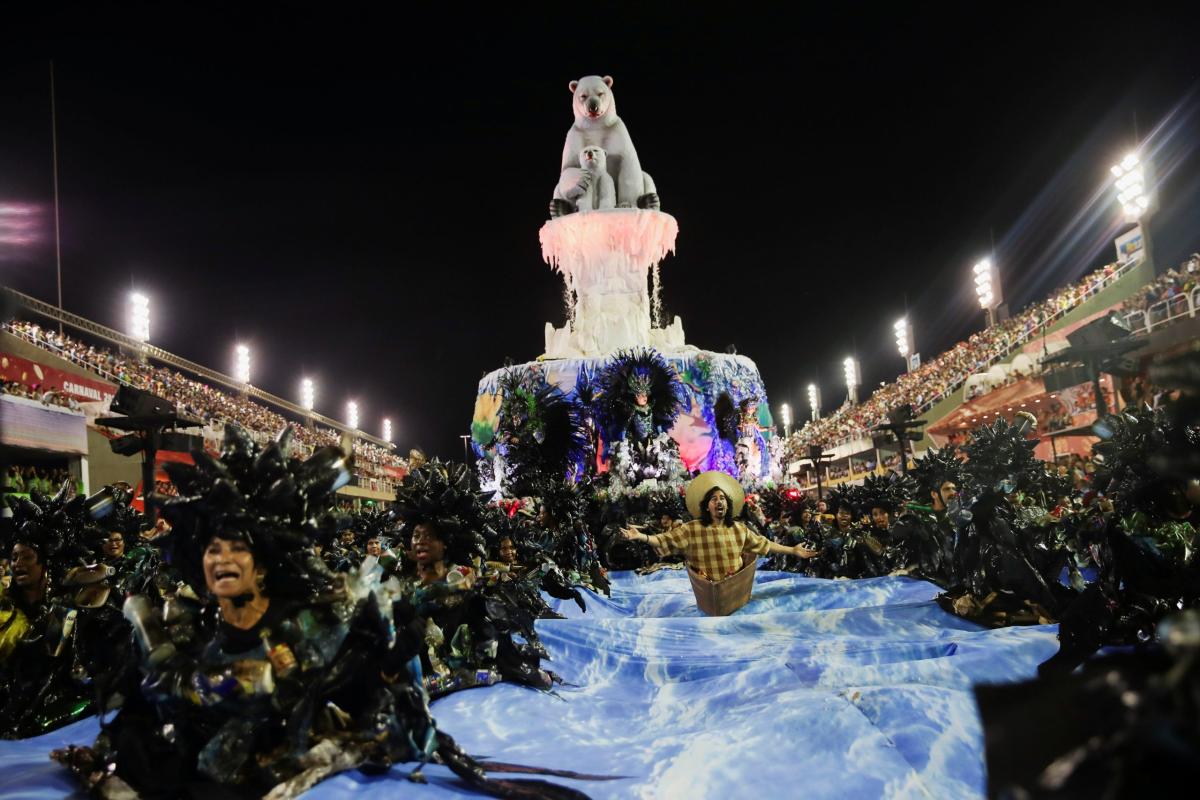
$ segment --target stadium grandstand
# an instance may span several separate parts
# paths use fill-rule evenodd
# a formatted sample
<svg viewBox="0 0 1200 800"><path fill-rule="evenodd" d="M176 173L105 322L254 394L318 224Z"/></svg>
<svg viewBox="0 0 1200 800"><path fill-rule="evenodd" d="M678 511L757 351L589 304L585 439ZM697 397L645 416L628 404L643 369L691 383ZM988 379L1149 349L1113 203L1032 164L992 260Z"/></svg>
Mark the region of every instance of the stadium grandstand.
<svg viewBox="0 0 1200 800"><path fill-rule="evenodd" d="M338 444L344 434L352 434L355 458L352 482L340 491L346 504L357 507L365 502L386 504L393 499L395 486L408 471L408 461L394 452L394 445L217 372L11 290L3 290L19 310L15 318L3 324L0 334L0 406L3 422L0 443L29 486L46 490L55 479L72 478L81 490L121 482L140 485L140 460L115 454L109 443L124 433L95 422L111 413L109 407L120 385L145 391L171 402L179 414L199 420L202 424L182 431L186 437L172 439L180 450L198 446L217 454L227 424L238 424L260 443L276 437L286 427L292 428L292 456L305 457L321 445ZM159 452L158 462L189 457L166 446ZM171 491L164 472L159 472L160 490ZM59 333L58 322L73 329L71 334ZM50 320L41 324L32 320L40 317Z"/></svg>
<svg viewBox="0 0 1200 800"><path fill-rule="evenodd" d="M1200 337L1200 253L1157 276L1148 260L1109 264L1014 315L979 332L876 391L862 403L848 403L793 433L784 447L789 470L806 490L816 489L817 477L807 453L818 445L832 457L820 467L823 486L859 482L869 474L900 469L900 448L892 436L871 431L889 421L889 414L906 406L926 421L923 435L909 448L909 463L926 448L965 443L972 427L1026 410L1038 416L1039 457L1064 463L1086 458L1093 440L1088 429L1096 414L1091 380L1062 385L1064 379L1051 377L1044 360L1068 346L1066 336L1089 322L1108 316L1142 344L1125 358L1134 365L1153 354L1181 347ZM1102 375L1101 388L1110 410L1132 402L1154 402L1156 391L1135 368L1122 376Z"/></svg>

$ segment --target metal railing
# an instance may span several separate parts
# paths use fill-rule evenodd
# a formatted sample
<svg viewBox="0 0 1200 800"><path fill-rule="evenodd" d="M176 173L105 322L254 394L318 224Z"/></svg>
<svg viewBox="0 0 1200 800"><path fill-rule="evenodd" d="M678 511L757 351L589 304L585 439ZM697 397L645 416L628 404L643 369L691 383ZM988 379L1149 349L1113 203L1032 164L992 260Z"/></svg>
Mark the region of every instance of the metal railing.
<svg viewBox="0 0 1200 800"><path fill-rule="evenodd" d="M230 376L173 354L158 347L141 342L120 332L71 313L7 287L0 288L17 306L134 352L143 353L147 358L192 374L204 379L305 418L310 417L317 423L370 442L386 450L394 450L394 445L360 430L353 429L341 422L315 412L311 412L296 404L251 385L247 385ZM62 348L52 347L48 340L40 340L32 343L45 349L65 352ZM134 385L129 381L118 378L110 373L102 376L116 383ZM76 359L68 359L90 370L96 369L91 363L81 363ZM4 328L19 336L9 325Z"/></svg>
<svg viewBox="0 0 1200 800"><path fill-rule="evenodd" d="M1132 311L1124 316L1125 321L1133 334L1147 334L1156 328L1185 317L1194 318L1200 302L1200 286L1187 293L1181 293L1173 297L1164 299L1152 304L1145 309Z"/></svg>

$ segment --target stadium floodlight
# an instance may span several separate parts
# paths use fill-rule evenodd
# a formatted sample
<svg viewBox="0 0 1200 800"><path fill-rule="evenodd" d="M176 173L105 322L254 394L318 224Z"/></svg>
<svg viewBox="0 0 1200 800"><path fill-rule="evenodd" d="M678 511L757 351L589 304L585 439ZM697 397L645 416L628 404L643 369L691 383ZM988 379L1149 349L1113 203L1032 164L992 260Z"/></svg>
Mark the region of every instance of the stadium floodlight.
<svg viewBox="0 0 1200 800"><path fill-rule="evenodd" d="M784 429L784 433L785 437L790 436L792 420L790 405L784 402L781 407L781 418Z"/></svg>
<svg viewBox="0 0 1200 800"><path fill-rule="evenodd" d="M357 430L359 426L359 415L358 404L354 401L349 401L347 404L347 423L350 428Z"/></svg>
<svg viewBox="0 0 1200 800"><path fill-rule="evenodd" d="M900 355L905 359L906 365L906 369L910 369L913 361L914 351L914 338L912 325L906 317L902 317L893 324L894 331L897 348Z"/></svg>
<svg viewBox="0 0 1200 800"><path fill-rule="evenodd" d="M987 320L989 328L995 324L995 310L1002 302L998 271L990 258L983 258L974 265L973 270L976 294L981 308L987 312Z"/></svg>
<svg viewBox="0 0 1200 800"><path fill-rule="evenodd" d="M815 383L810 383L807 388L807 393L812 415L814 421L820 419L820 400L819 389Z"/></svg>
<svg viewBox="0 0 1200 800"><path fill-rule="evenodd" d="M149 303L148 297L138 292L134 292L129 295L128 302L128 332L130 337L142 343L148 342L150 337L150 326Z"/></svg>
<svg viewBox="0 0 1200 800"><path fill-rule="evenodd" d="M234 375L235 379L244 384L249 384L251 375L250 358L250 348L244 344L240 344L235 347L235 368Z"/></svg>
<svg viewBox="0 0 1200 800"><path fill-rule="evenodd" d="M854 357L848 357L843 360L844 373L850 404L857 404L858 400L857 393L857 388L860 383L860 372L858 363Z"/></svg>
<svg viewBox="0 0 1200 800"><path fill-rule="evenodd" d="M1136 223L1150 209L1151 199L1146 180L1147 165L1142 163L1137 154L1130 152L1120 162L1109 169L1115 178L1114 187L1117 193L1117 200L1125 215L1126 223Z"/></svg>
<svg viewBox="0 0 1200 800"><path fill-rule="evenodd" d="M314 382L308 378L304 378L301 382L301 405L307 412L312 412L315 407L315 391Z"/></svg>
<svg viewBox="0 0 1200 800"><path fill-rule="evenodd" d="M392 443L392 421L388 418L384 418L383 423L383 433L382 437L385 442Z"/></svg>

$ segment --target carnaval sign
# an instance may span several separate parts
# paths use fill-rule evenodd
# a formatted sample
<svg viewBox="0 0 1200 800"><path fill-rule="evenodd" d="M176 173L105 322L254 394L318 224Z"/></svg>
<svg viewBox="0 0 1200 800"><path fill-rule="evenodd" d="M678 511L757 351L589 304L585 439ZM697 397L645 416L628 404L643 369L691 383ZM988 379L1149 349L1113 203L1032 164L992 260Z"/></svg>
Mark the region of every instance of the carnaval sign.
<svg viewBox="0 0 1200 800"><path fill-rule="evenodd" d="M20 383L41 392L58 391L84 402L108 402L115 394L115 387L103 381L77 375L7 353L0 353L0 380Z"/></svg>

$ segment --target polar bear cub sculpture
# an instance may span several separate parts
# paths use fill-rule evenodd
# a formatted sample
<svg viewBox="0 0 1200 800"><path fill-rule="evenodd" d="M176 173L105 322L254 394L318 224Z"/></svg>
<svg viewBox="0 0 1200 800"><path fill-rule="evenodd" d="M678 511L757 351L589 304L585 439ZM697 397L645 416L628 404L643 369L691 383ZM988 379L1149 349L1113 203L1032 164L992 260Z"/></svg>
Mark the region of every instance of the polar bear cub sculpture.
<svg viewBox="0 0 1200 800"><path fill-rule="evenodd" d="M582 164L583 151L590 147L598 147L605 153L607 172L615 185L616 207L659 208L659 202L652 179L642 171L639 159L627 129L617 114L612 91L613 79L609 76L588 76L568 84L573 96L574 123L566 136L558 184L551 205L552 216L571 212L570 204L579 204L579 200L592 189L593 176Z"/></svg>
<svg viewBox="0 0 1200 800"><path fill-rule="evenodd" d="M595 145L582 148L579 159L579 167L586 179L580 182L585 185L582 194L574 201L577 211L586 211L602 209L611 209L616 207L615 183L606 166L607 159L604 149ZM556 188L555 195L556 199L566 199L561 197Z"/></svg>

